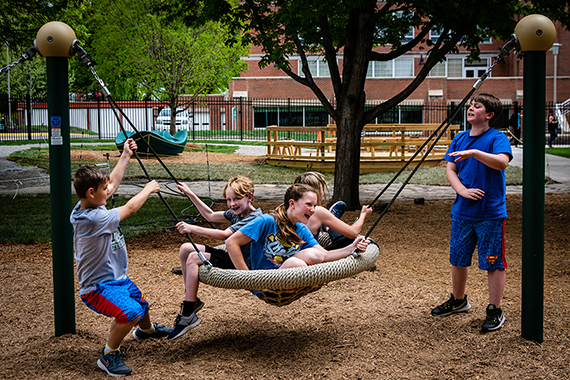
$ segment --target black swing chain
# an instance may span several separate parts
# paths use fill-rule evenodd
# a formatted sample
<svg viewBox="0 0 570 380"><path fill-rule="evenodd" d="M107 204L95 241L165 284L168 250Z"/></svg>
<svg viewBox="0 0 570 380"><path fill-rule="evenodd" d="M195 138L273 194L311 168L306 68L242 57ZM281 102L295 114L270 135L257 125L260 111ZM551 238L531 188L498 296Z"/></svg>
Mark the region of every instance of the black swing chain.
<svg viewBox="0 0 570 380"><path fill-rule="evenodd" d="M79 44L77 40L75 40L72 45L72 51L76 53L81 61L85 63L90 70L93 76L101 88L109 103L118 122L120 128L124 135L126 140L129 138L117 111L122 115L135 132L147 146L162 166L176 183L180 183L174 176L162 161L151 146L143 139L141 134L127 116L118 105L112 97L110 92L103 82L96 73L86 51ZM186 236L192 245L200 259L207 269L211 269L213 266L205 257L194 242L189 233L185 233ZM177 223L181 221L180 220L159 191L157 194ZM132 152L150 183L152 179L141 160L136 151Z"/></svg>
<svg viewBox="0 0 570 380"><path fill-rule="evenodd" d="M483 81L488 77L495 65L504 61L504 57L509 56L510 52L513 48L519 49L517 36L513 34L510 39L500 50L499 54L493 63L475 83L470 91L453 111L428 138L399 171L389 182L375 198L369 206L370 208L380 197L394 182L399 175L409 166L414 159L430 142L437 134L437 137L429 147L403 183L383 210L380 215L368 230L364 237L368 238L371 233L375 228L402 191L425 160L434 148L440 139L447 130L452 121L463 107L475 91L479 89ZM355 249L352 253L353 258L360 256L359 250Z"/></svg>

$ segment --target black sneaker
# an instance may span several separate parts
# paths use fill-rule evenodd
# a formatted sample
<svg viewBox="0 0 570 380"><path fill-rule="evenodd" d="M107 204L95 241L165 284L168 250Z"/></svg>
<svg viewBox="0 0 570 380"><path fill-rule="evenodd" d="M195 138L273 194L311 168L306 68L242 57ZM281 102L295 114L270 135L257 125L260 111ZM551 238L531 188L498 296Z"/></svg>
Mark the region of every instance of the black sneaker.
<svg viewBox="0 0 570 380"><path fill-rule="evenodd" d="M100 357L97 362L98 367L106 372L110 376L118 377L127 375L131 375L132 371L130 367L126 366L122 360L122 356L126 356L119 351L115 351L105 354L103 349L101 353Z"/></svg>
<svg viewBox="0 0 570 380"><path fill-rule="evenodd" d="M501 309L492 304L489 304L486 310L486 319L481 328L481 332L486 333L486 332L499 330L503 325L506 320L503 314Z"/></svg>
<svg viewBox="0 0 570 380"><path fill-rule="evenodd" d="M196 313L203 308L204 304L203 300L202 302L197 296L196 299L194 310L194 313Z"/></svg>
<svg viewBox="0 0 570 380"><path fill-rule="evenodd" d="M139 340L144 340L150 338L156 338L156 339L164 337L168 335L172 332L173 329L169 327L164 326L153 323L154 329L155 329L153 333L152 334L148 334L144 332L140 329L140 327L135 330L132 335L134 339Z"/></svg>
<svg viewBox="0 0 570 380"><path fill-rule="evenodd" d="M467 300L467 294L462 300L456 300L453 294L451 294L449 299L445 302L432 310L431 313L434 316L446 316L454 313L465 312L469 310L471 306Z"/></svg>
<svg viewBox="0 0 570 380"><path fill-rule="evenodd" d="M174 324L174 328L168 336L167 340L173 340L181 336L191 329L199 325L201 320L194 311L190 316L186 317L179 313Z"/></svg>
<svg viewBox="0 0 570 380"><path fill-rule="evenodd" d="M182 268L179 266L175 267L173 267L171 271L173 274L182 275Z"/></svg>

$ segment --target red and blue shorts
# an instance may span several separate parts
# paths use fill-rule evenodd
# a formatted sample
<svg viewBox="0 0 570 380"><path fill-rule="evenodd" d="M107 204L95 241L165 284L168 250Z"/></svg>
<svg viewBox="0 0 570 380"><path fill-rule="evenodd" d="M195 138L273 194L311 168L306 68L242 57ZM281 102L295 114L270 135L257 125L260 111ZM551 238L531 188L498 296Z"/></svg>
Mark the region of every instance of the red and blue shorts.
<svg viewBox="0 0 570 380"><path fill-rule="evenodd" d="M142 318L148 309L148 303L139 289L128 277L122 280L110 281L97 284L97 288L90 292L81 296L82 301L91 309L98 313L114 318L117 323L128 323L140 317Z"/></svg>
<svg viewBox="0 0 570 380"><path fill-rule="evenodd" d="M493 220L476 221L464 219L452 216L450 243L450 262L453 266L460 267L467 267L471 266L472 258L475 248L477 247L478 255L479 269L488 271L507 268L507 263L505 257L505 218Z"/></svg>

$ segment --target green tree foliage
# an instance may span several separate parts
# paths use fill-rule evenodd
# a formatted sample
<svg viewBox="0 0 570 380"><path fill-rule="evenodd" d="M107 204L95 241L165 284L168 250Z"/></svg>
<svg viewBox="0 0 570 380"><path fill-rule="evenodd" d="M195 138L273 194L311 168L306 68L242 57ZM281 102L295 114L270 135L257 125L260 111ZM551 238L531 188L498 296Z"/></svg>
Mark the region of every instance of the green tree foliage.
<svg viewBox="0 0 570 380"><path fill-rule="evenodd" d="M245 0L235 7L229 7L238 27L243 27L251 43L262 47L264 53L259 66L276 64L295 81L311 89L337 124L337 145L335 169L334 200L343 199L352 210L359 207L358 185L360 150L360 136L363 126L397 105L414 92L437 63L445 59L446 54L456 52L460 46L471 52L471 57L475 58L479 55L478 44L488 37L508 40L519 17L539 9L554 19L567 18L568 2L541 0L529 4L514 0L472 0L450 1L417 0L411 1L339 0ZM365 107L366 97L365 86L368 67L373 61L384 62L400 57L413 49L423 51L427 58L424 66L399 94L372 108ZM330 74L330 84L334 91L334 103L314 79L309 67L309 58L316 56L326 61ZM211 7L210 15L217 9L227 11L229 3L224 0L212 0L206 3ZM302 74L289 64L292 57L301 61ZM436 43L429 40L429 32L434 29L441 33ZM187 8L202 5L202 1L191 0L184 2ZM414 37L408 41L403 38L414 27ZM548 6L559 11L550 13ZM389 49L378 50L377 46Z"/></svg>
<svg viewBox="0 0 570 380"><path fill-rule="evenodd" d="M111 91L118 95L143 98L149 96L163 101L175 112L181 95L196 95L218 93L226 89L231 77L238 75L246 66L240 57L249 53L239 38L234 38L220 22L210 21L196 27L187 27L182 21L182 16L168 16L156 7L160 3L155 0L140 0L136 1L118 0L103 0L97 2L95 6L96 27L93 34L94 57L99 75L104 79ZM171 117L171 133L175 132L175 118Z"/></svg>
<svg viewBox="0 0 570 380"><path fill-rule="evenodd" d="M25 49L31 46L35 38L38 29L49 20L53 20L58 11L67 4L67 1L60 1L56 0L52 1L40 0L12 0L0 2L0 36L2 41L7 43L15 49Z"/></svg>

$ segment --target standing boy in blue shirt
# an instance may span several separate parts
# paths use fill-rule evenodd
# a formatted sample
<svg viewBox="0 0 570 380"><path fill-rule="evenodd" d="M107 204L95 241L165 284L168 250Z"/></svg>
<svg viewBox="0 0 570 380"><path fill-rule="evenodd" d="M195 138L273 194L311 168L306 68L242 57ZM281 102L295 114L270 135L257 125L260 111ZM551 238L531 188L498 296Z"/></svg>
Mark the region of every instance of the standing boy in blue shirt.
<svg viewBox="0 0 570 380"><path fill-rule="evenodd" d="M504 171L512 158L512 152L508 138L501 132L490 127L502 111L501 101L491 94L478 94L473 97L467 113L467 121L473 126L470 130L458 134L452 142L445 157L447 164L447 178L457 195L451 211L450 259L453 291L449 300L431 311L433 316L446 316L453 313L464 312L471 308L465 293L466 284L473 253L477 246L479 268L488 272L489 304L486 311L486 318L482 326L482 332L494 331L500 329L505 321L500 305L505 285L507 263L505 259L504 244L505 240L504 229L506 215L506 185Z"/></svg>

